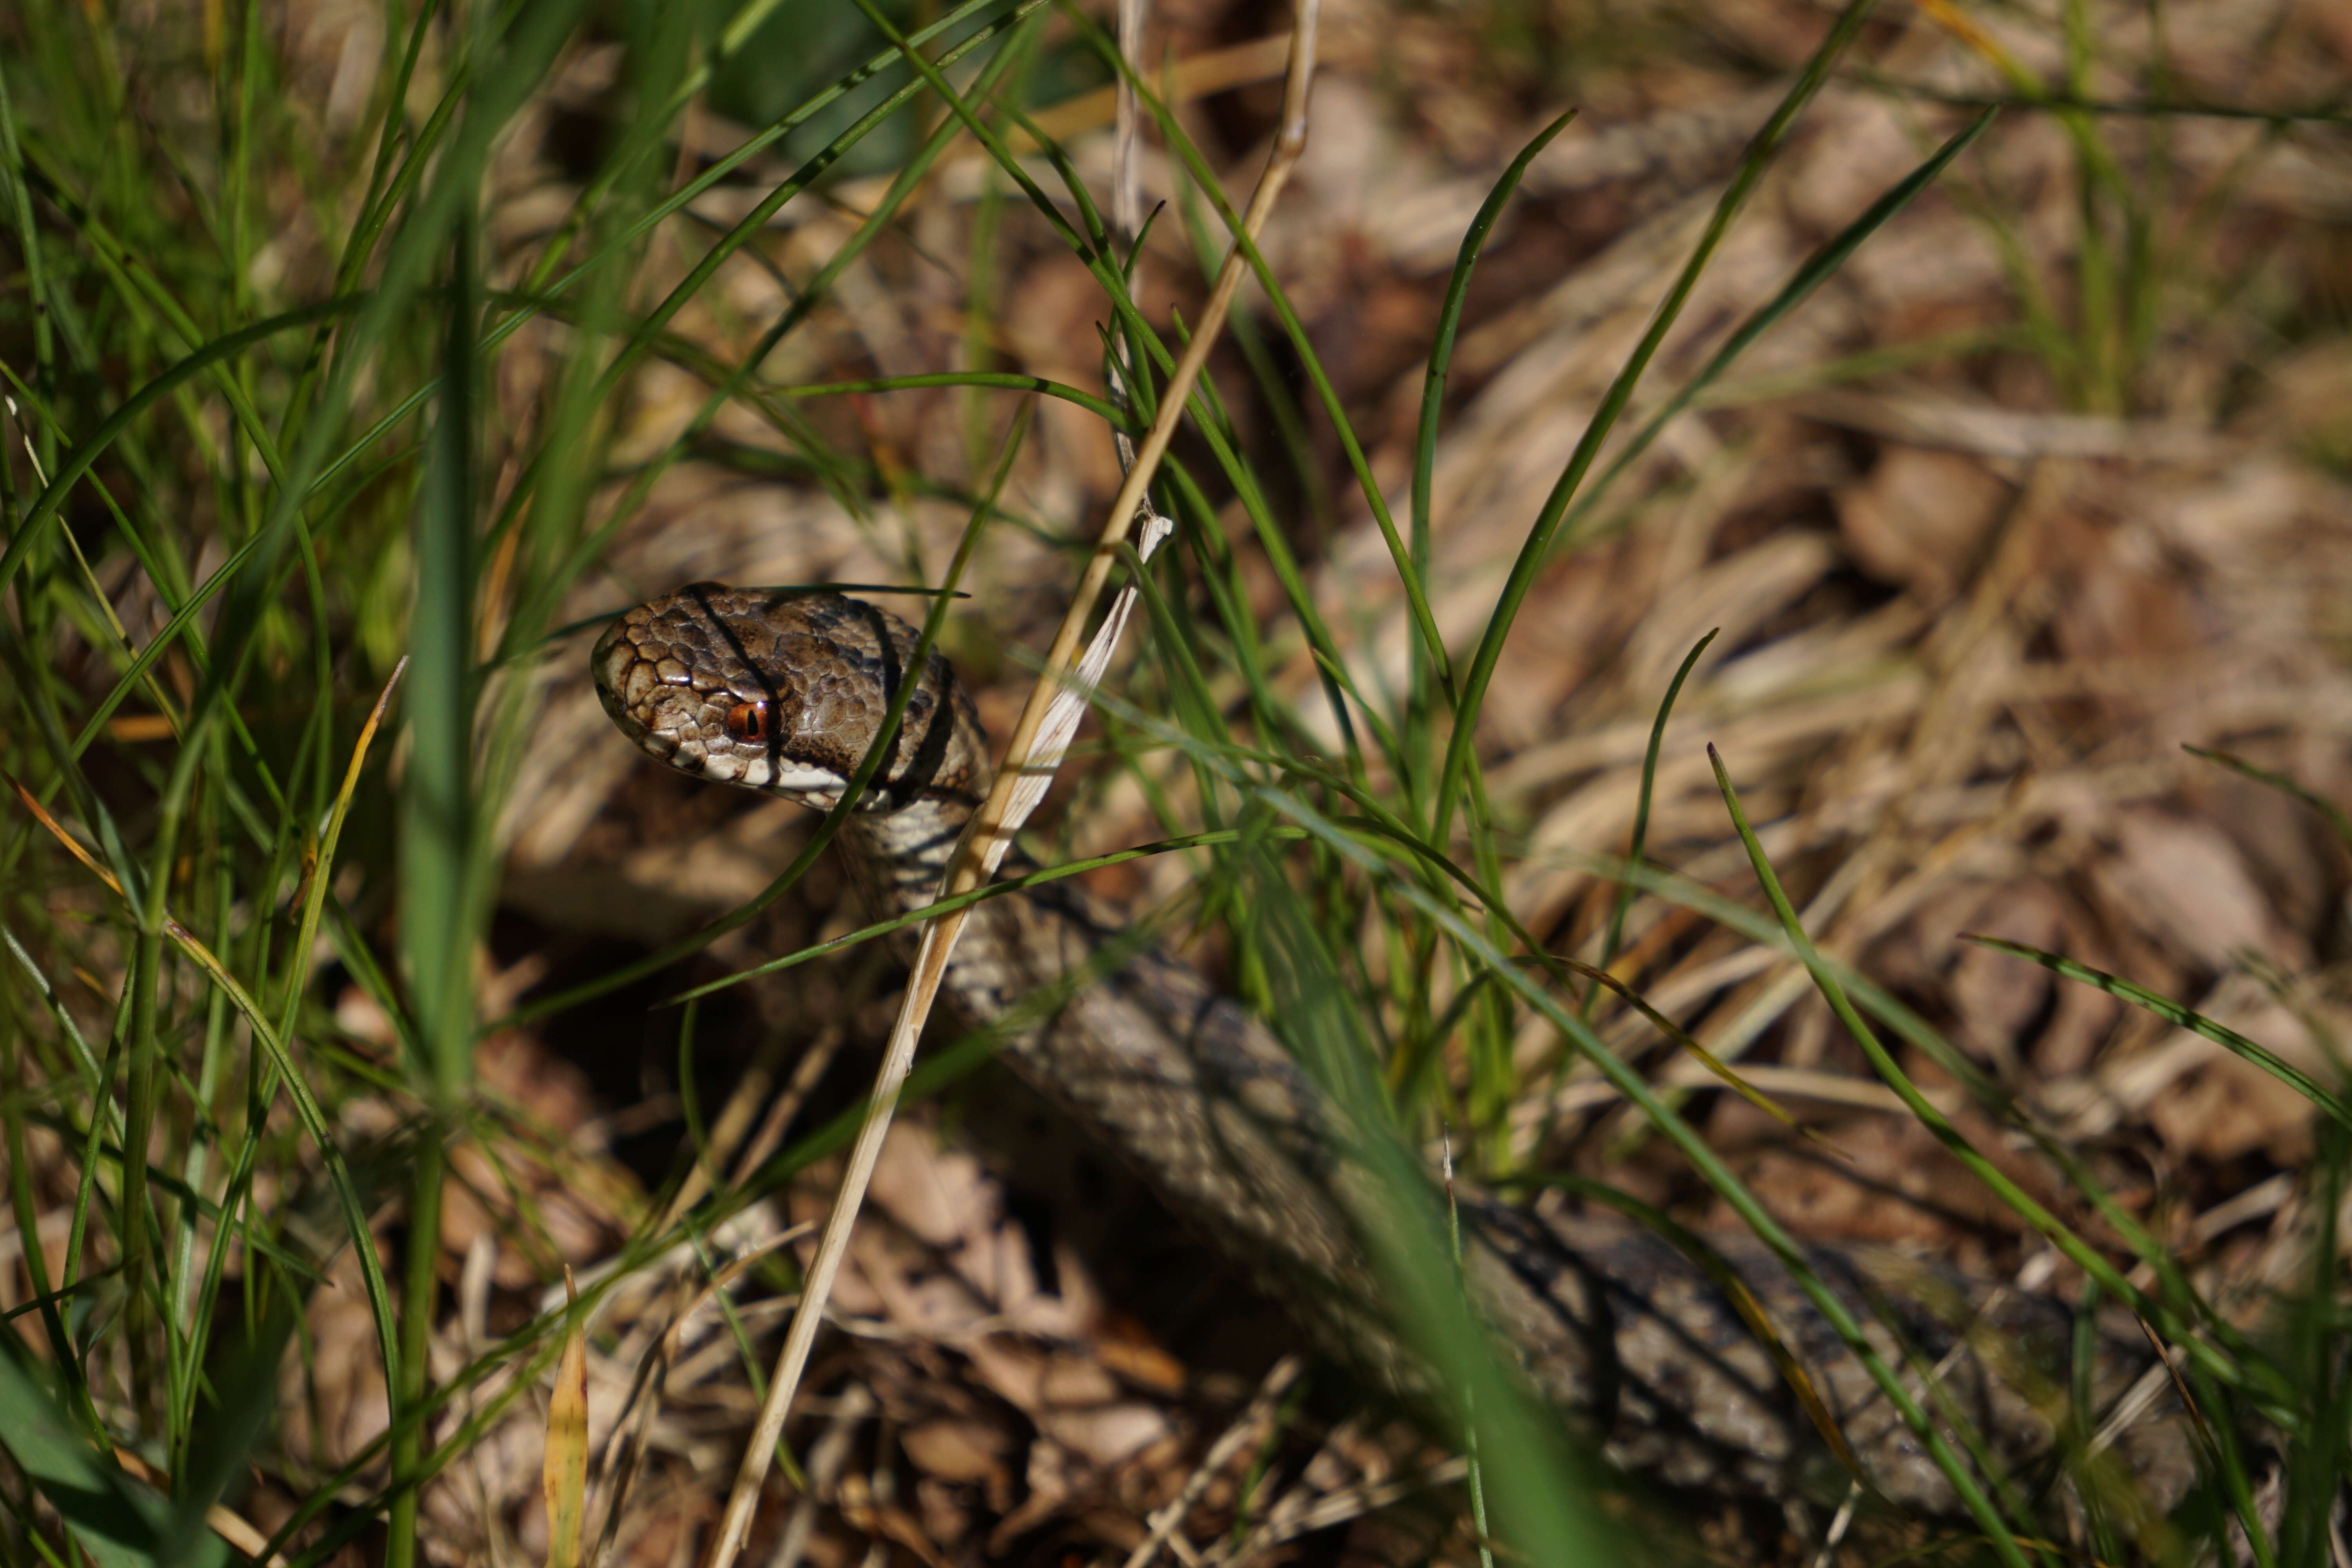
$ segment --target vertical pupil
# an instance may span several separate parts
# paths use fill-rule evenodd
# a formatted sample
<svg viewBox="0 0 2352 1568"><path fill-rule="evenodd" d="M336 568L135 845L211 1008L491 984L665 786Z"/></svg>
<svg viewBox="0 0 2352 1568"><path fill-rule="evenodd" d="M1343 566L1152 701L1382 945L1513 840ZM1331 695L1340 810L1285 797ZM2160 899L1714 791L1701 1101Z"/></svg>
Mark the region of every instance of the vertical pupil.
<svg viewBox="0 0 2352 1568"><path fill-rule="evenodd" d="M726 721L726 727L730 735L738 741L755 742L764 739L766 712L764 703L740 703L730 710Z"/></svg>

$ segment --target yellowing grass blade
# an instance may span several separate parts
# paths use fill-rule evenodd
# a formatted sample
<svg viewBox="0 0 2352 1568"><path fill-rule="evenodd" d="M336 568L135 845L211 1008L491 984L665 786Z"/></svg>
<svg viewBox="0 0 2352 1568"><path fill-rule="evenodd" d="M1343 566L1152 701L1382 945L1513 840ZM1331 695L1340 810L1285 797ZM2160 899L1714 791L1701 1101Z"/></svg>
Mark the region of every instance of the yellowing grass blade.
<svg viewBox="0 0 2352 1568"><path fill-rule="evenodd" d="M581 1560L588 1440L585 1351L579 1319L575 1315L567 1329L548 1410L543 1479L550 1528L548 1568L576 1568ZM566 1294L576 1305L576 1293L567 1267Z"/></svg>

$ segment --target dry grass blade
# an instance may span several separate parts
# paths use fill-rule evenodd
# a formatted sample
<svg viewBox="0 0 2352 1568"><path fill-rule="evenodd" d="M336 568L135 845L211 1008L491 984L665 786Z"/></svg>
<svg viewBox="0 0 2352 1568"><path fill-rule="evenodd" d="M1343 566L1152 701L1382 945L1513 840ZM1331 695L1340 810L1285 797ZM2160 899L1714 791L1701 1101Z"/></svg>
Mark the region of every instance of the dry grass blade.
<svg viewBox="0 0 2352 1568"><path fill-rule="evenodd" d="M581 1560L588 1441L586 1349L577 1317L567 1329L548 1411L543 1476L550 1534L547 1568L575 1568ZM569 1268L565 1269L567 1294L577 1306Z"/></svg>
<svg viewBox="0 0 2352 1568"><path fill-rule="evenodd" d="M1570 958L1553 957L1548 961L1591 981L1596 987L1606 988L1634 1009L1723 1085L1805 1140L1843 1158L1852 1158L1837 1149L1836 1145L1800 1121L1691 1035L1663 1014L1634 989L1605 969Z"/></svg>
<svg viewBox="0 0 2352 1568"><path fill-rule="evenodd" d="M1140 181L1138 160L1139 122L1133 80L1123 73L1116 87L1115 111L1116 140L1114 187L1114 218L1122 237L1131 243L1139 232L1142 218ZM1149 0L1119 0L1118 10L1118 40L1120 52L1129 61L1139 65Z"/></svg>
<svg viewBox="0 0 2352 1568"><path fill-rule="evenodd" d="M2063 976L2095 987L2139 1007L2169 1023L2216 1042L2285 1084L2339 1123L2352 1130L2352 1106L2290 1063L2252 1039L2198 1013L2111 973L2037 948L1976 933L1962 933L1962 939L1985 948L2029 961Z"/></svg>
<svg viewBox="0 0 2352 1568"><path fill-rule="evenodd" d="M399 660L357 737L328 832L318 851L318 860L330 862L368 752L408 661ZM208 947L183 923L165 911L162 923L164 933L229 995L258 1030L268 1030L256 1002ZM65 850L120 898L130 900L119 879L53 816L31 790L12 775L5 775L22 804ZM303 905L303 938L313 935L325 889L314 863L311 875L298 890ZM308 951L307 940L296 951Z"/></svg>
<svg viewBox="0 0 2352 1568"><path fill-rule="evenodd" d="M1011 739L989 795L956 850L942 886L943 898L971 890L992 876L1017 830L1023 795L1032 808L1060 757L1049 736L1074 690L1082 705L1088 677L1078 647L1094 606L1139 510L1148 513L1144 497L1244 277L1247 263L1238 243L1229 250L1207 305L1163 395L1158 418L1140 444ZM956 910L926 928L869 1103L769 1387L705 1566L730 1568L740 1553L793 1394L799 1384L896 1105L968 910ZM1286 87L1282 128L1244 219L1255 242L1304 149L1318 8L1318 0L1301 0ZM1115 610L1097 647L1105 659L1125 616Z"/></svg>
<svg viewBox="0 0 2352 1568"><path fill-rule="evenodd" d="M268 1537L244 1516L216 1502L205 1510L205 1525L232 1548L268 1568L284 1568L286 1557L268 1549ZM157 1469L134 1451L119 1446L114 1450L114 1458L127 1473L169 1495L171 1477Z"/></svg>
<svg viewBox="0 0 2352 1568"><path fill-rule="evenodd" d="M1217 1440L1192 1472L1180 1494L1152 1516L1150 1532L1126 1559L1122 1568L1149 1568L1217 1475L1246 1442L1258 1438L1275 1414L1280 1402L1303 1372L1303 1363L1294 1354L1280 1358L1265 1375L1247 1408Z"/></svg>

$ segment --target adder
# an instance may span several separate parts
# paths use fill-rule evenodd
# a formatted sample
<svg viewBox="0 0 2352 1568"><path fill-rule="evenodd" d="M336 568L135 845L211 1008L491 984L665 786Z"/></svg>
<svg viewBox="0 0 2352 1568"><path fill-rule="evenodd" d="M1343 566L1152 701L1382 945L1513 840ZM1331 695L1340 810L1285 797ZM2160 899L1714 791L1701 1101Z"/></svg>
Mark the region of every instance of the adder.
<svg viewBox="0 0 2352 1568"><path fill-rule="evenodd" d="M1350 1205L1366 1189L1318 1085L1265 1025L1158 947L1139 943L1115 966L1102 962L1121 924L1061 881L979 904L946 978L946 998L969 1024L1003 1023L1023 999L1054 993L1082 969L1102 968L1046 1016L1008 1030L1004 1058L1139 1171L1177 1214L1244 1264L1332 1351L1407 1389L1420 1374L1383 1316ZM1780 1369L1706 1268L1646 1228L1566 1210L1544 1211L1464 1194L1465 1274L1479 1311L1529 1384L1629 1471L1710 1494L1835 1501L1856 1483L1899 1507L1936 1515L1956 1510L1955 1489L1855 1355L1764 1246L1744 1234L1706 1238L1765 1310L1804 1376ZM830 809L872 744L919 640L912 627L877 607L829 593L784 594L702 584L626 611L594 645L593 672L609 715L642 750L688 774ZM1822 1247L1809 1260L1896 1367L1904 1364L1891 1321L2007 1470L2049 1476L2074 1334L2073 1312L2055 1300L1977 1285L1916 1263L1893 1274L1870 1256ZM891 914L933 902L947 857L991 783L988 740L946 661L934 651L919 673L898 733L836 840L874 904ZM2116 1455L2156 1508L2175 1502L2194 1480L2189 1438L2177 1416L2109 1422ZM2102 1412L2141 1380L2151 1357L2127 1337L2100 1333L2090 1379ZM1809 1414L1794 1389L1806 1381L1822 1406Z"/></svg>

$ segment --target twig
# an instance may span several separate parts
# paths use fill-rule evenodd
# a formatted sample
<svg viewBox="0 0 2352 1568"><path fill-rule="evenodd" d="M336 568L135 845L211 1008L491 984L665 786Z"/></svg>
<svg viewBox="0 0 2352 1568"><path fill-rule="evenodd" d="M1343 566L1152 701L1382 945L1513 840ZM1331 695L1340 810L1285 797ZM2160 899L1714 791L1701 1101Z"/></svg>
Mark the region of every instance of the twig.
<svg viewBox="0 0 2352 1568"><path fill-rule="evenodd" d="M1139 449L1012 737L990 794L959 843L942 883L942 898L973 890L992 876L1022 819L1041 799L1093 685L1116 642L1123 613L1116 608L1082 660L1080 639L1191 395L1242 280L1246 265L1238 245L1230 249L1194 334L1166 387L1158 417ZM705 1567L731 1568L739 1556L790 1405L803 1373L924 1024L936 999L952 949L970 913L967 906L927 925L903 1003L834 1207L806 1277L801 1310L795 1312ZM1255 243L1304 149L1319 0L1301 0L1286 82L1282 126L1243 222Z"/></svg>
<svg viewBox="0 0 2352 1568"><path fill-rule="evenodd" d="M1832 1568L1837 1549L1846 1535L1864 1494L1863 1483L1857 1479L1852 1482L1824 1536L1813 1562L1813 1568Z"/></svg>
<svg viewBox="0 0 2352 1568"><path fill-rule="evenodd" d="M1148 1568L1217 1475L1246 1441L1250 1441L1270 1421L1278 1403L1300 1373L1303 1364L1297 1357L1287 1355L1278 1360L1267 1373L1249 1405L1216 1441L1190 1477L1179 1495L1152 1517L1149 1534L1126 1559L1123 1568Z"/></svg>
<svg viewBox="0 0 2352 1568"><path fill-rule="evenodd" d="M682 1276L677 1289L681 1304L664 1331L656 1336L641 1359L621 1409L616 1415L598 1471L603 1520L589 1563L594 1568L610 1562L618 1538L626 1495L648 1450L651 1427L660 1407L687 1328L717 1296L767 1255L803 1237L814 1226L804 1221L752 1242L698 1287Z"/></svg>
<svg viewBox="0 0 2352 1568"><path fill-rule="evenodd" d="M1203 1559L1214 1564L1244 1564L1258 1554L1306 1534L1351 1521L1415 1494L1464 1480L1469 1472L1466 1459L1457 1456L1415 1474L1384 1481L1365 1481L1334 1491L1301 1507L1278 1507L1237 1546L1223 1541ZM1285 1505L1306 1495L1302 1487L1284 1499Z"/></svg>
<svg viewBox="0 0 2352 1568"><path fill-rule="evenodd" d="M789 1518L767 1568L799 1568L815 1531L821 1497L840 1475L849 1456L850 1442L860 1424L877 1408L872 1394L862 1386L846 1390L826 1429L814 1446L807 1468L809 1487Z"/></svg>
<svg viewBox="0 0 2352 1568"><path fill-rule="evenodd" d="M786 1037L779 1033L757 1058L712 1129L701 1157L690 1167L656 1228L656 1233L668 1230L710 1190L709 1171L730 1161L748 1127L751 1110L768 1093L778 1052ZM782 1134L841 1045L844 1036L838 1028L828 1028L803 1051L784 1090L771 1105L755 1135L734 1161L735 1180L744 1182L779 1144Z"/></svg>

